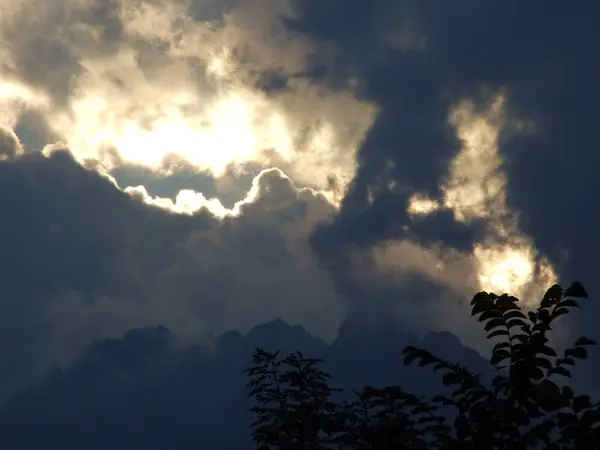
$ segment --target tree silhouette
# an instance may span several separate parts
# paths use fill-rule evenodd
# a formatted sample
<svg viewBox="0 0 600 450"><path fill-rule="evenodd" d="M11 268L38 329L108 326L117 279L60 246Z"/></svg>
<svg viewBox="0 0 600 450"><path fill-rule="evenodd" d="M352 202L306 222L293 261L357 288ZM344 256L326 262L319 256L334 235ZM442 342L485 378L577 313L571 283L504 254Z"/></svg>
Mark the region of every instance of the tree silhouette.
<svg viewBox="0 0 600 450"><path fill-rule="evenodd" d="M600 402L592 402L588 395L578 395L565 383L577 361L588 358L587 347L597 343L585 337L580 338L560 356L547 335L557 319L579 305L575 298L587 298L587 293L578 281L566 289L554 284L545 294L536 310L524 312L515 296L478 292L471 301L472 315L482 324L488 339L496 341L489 360L494 373L490 382L484 382L481 375L473 373L460 364L446 361L421 348L408 346L403 351L405 365L429 366L439 373L448 393L428 398L407 393L399 386L376 388L367 385L360 392L352 391L352 397L333 400L336 390L328 385L330 376L318 367L322 361L305 357L298 351L282 359L279 351L271 353L256 348L252 366L247 370L249 395L256 402L252 410L256 418L251 427L254 441L260 449L314 449L329 448L362 450L411 449L467 450L544 448L555 450L600 450Z"/></svg>
<svg viewBox="0 0 600 450"><path fill-rule="evenodd" d="M336 405L330 400L331 394L335 391L326 384L330 376L316 367L322 360L311 358L305 358L300 352L296 352L283 359L279 358L280 351L269 353L257 348L253 358L253 365L247 372L251 378L248 384L250 395L256 397L257 405L250 410L257 416L254 425L254 439L259 445L260 449L278 448L293 449L316 449L325 448L326 438L329 429L335 429L329 421L336 417Z"/></svg>

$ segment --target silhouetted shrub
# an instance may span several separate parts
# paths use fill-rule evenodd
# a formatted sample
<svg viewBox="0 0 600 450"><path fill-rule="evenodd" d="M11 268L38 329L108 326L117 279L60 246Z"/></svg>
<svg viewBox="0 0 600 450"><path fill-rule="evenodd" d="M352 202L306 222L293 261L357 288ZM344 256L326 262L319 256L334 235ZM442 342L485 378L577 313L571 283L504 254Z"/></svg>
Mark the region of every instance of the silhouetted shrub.
<svg viewBox="0 0 600 450"><path fill-rule="evenodd" d="M565 383L577 361L588 358L587 347L597 343L582 336L560 356L547 337L554 321L579 305L575 298L588 298L581 283L575 282L567 290L555 284L546 293L535 311L523 311L516 297L483 292L476 294L471 302L472 314L483 326L488 338L496 341L490 359L494 372L490 382L484 382L481 375L473 373L460 364L442 360L426 350L410 346L403 349L404 363L430 367L440 374L442 382L450 390L447 394L426 398L407 393L399 386L376 388L367 385L359 392L353 391L352 400L334 400L335 389L329 386L330 376L318 367L322 360L304 357L299 351L282 358L279 351L272 353L256 348L251 368L247 369L249 396L254 399L252 432L254 441L260 449L376 449L380 450L427 449L453 450L520 449L534 448L587 450L600 449L600 403L592 402L589 396L577 394Z"/></svg>

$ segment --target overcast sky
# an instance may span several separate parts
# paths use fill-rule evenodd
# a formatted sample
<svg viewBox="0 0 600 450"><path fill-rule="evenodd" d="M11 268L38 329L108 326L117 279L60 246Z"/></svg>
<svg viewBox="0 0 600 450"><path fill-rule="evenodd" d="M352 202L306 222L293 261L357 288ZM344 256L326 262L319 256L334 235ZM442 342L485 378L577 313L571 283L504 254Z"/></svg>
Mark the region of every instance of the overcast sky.
<svg viewBox="0 0 600 450"><path fill-rule="evenodd" d="M479 335L470 328L467 303L476 291L510 292L531 306L549 285L579 279L596 297L600 178L597 121L600 117L599 7L595 1L342 0L2 0L0 15L0 211L0 397L42 374L50 363L67 364L93 339L120 335L134 327L164 324L185 342L210 342L211 337L230 329L242 329L279 317L331 342L347 314L359 314L367 325L391 319L412 332L449 329L475 347ZM589 327L598 307L578 319L577 330Z"/></svg>

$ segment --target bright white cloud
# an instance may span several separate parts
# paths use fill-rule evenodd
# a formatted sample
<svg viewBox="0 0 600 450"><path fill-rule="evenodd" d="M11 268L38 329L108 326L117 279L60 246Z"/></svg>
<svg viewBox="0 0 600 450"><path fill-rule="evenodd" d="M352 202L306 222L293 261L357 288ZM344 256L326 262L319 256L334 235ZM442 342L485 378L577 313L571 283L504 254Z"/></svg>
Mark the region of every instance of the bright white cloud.
<svg viewBox="0 0 600 450"><path fill-rule="evenodd" d="M507 292L522 298L527 303L536 305L544 289L557 281L554 270L547 260L538 254L531 239L521 233L518 227L518 214L510 210L507 203L507 182L503 171L502 160L499 150L500 138L505 122L505 97L501 93L491 99L483 112L477 112L473 102L462 102L451 113L450 122L455 126L458 138L462 141L462 147L451 165L448 180L443 186L445 206L453 210L456 220L468 222L477 219L487 219L490 237L483 242L475 245L473 254L479 265L479 283L482 289L499 292Z"/></svg>
<svg viewBox="0 0 600 450"><path fill-rule="evenodd" d="M442 187L444 195L444 205L453 211L457 221L466 222L476 219L495 219L507 217L508 213L506 202L506 179L502 169L502 160L498 150L499 138L504 122L504 97L500 95L493 99L485 111L478 113L473 102L465 101L456 106L450 116L450 123L455 127L457 135L463 146L451 163L447 180Z"/></svg>
<svg viewBox="0 0 600 450"><path fill-rule="evenodd" d="M174 213L192 215L203 210L209 211L214 216L221 219L228 217L235 217L240 215L243 208L257 201L264 193L263 179L272 174L276 174L283 179L287 180L292 188L296 191L299 198L306 194L310 196L317 196L327 202L333 202L326 191L322 192L316 191L310 188L298 188L294 187L292 181L280 169L265 169L258 175L253 180L251 187L246 193L245 197L241 200L235 203L232 208L226 208L218 198L207 198L200 192L188 189L179 191L174 200L170 198L166 198L158 196L151 196L143 185L128 187L123 190L133 197L138 199L146 204L161 208Z"/></svg>
<svg viewBox="0 0 600 450"><path fill-rule="evenodd" d="M157 171L174 169L173 162L184 162L219 178L229 168L255 162L264 168L277 167L283 170L298 184L329 191L329 198L340 199L356 170L356 153L375 116L375 108L346 93L335 92L294 77L305 68L305 58L312 53L310 43L286 30L281 19L293 13L287 1L273 3L260 0L244 2L223 17L221 23L196 22L189 16L190 4L186 1L147 1L120 0L115 12L96 11L97 5L85 0L62 0L37 9L31 0L12 0L11 18L4 17L3 50L9 53L17 47L20 55L11 54L11 68L16 73L29 69L23 79L36 77L35 61L23 60L23 53L34 50L36 34L47 29L48 55L54 49L60 71L38 81L51 90L57 85L68 86L65 107L45 108L44 114L53 132L60 136L79 160L94 159L102 163L109 171L123 163L138 165ZM266 94L255 86L262 73L280 74L289 80L285 90L277 93ZM26 33L20 34L11 23L32 13ZM123 29L120 36L108 26L118 22ZM32 90L25 80L23 96ZM183 197L191 201L189 193L181 193Z"/></svg>
<svg viewBox="0 0 600 450"><path fill-rule="evenodd" d="M507 182L499 149L500 138L505 122L505 96L501 94L492 97L485 108L478 108L472 101L466 100L458 104L451 112L449 121L455 128L462 147L450 164L448 175L441 186L443 198L439 201L417 193L410 199L408 213L414 216L431 214L442 206L452 211L456 221L468 223L478 219L486 221L488 229L487 237L481 242L475 244L471 255L465 256L473 260L477 276L477 288L498 293L508 292L521 298L527 304L536 304L544 289L557 281L554 269L546 258L538 254L531 238L524 235L518 228L518 214L509 208L507 202Z"/></svg>
<svg viewBox="0 0 600 450"><path fill-rule="evenodd" d="M416 216L421 215L427 215L432 213L436 211L440 208L439 202L435 200L431 199L424 195L420 194L414 194L409 198L408 205L408 210L409 214Z"/></svg>

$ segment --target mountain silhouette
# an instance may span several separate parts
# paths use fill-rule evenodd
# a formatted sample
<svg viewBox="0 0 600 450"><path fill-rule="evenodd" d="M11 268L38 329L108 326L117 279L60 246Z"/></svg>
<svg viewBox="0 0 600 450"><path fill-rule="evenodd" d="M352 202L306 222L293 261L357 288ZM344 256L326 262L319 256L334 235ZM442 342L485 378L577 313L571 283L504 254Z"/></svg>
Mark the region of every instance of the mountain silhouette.
<svg viewBox="0 0 600 450"><path fill-rule="evenodd" d="M434 352L445 353L474 367L482 367L485 362L478 352L464 347L452 333L432 333L421 338L390 326L362 328L358 319L349 317L340 328L338 338L330 345L312 336L302 326L292 326L279 319L257 326L244 335L237 331L227 332L216 339L213 347L181 346L169 330L161 326L132 330L119 339L102 339L91 344L75 363L64 369L52 368L42 383L15 394L0 409L0 433L3 448L49 450L108 450L199 449L240 450L253 448L248 427L252 418L248 410L250 403L246 396L244 369L248 366L255 346L271 351L281 348L290 352L298 349L308 356L325 358L324 368L334 375L334 384L350 388L360 388L366 384L399 384L423 393L439 392L438 380L427 371L403 367L401 353L405 345L420 344Z"/></svg>

